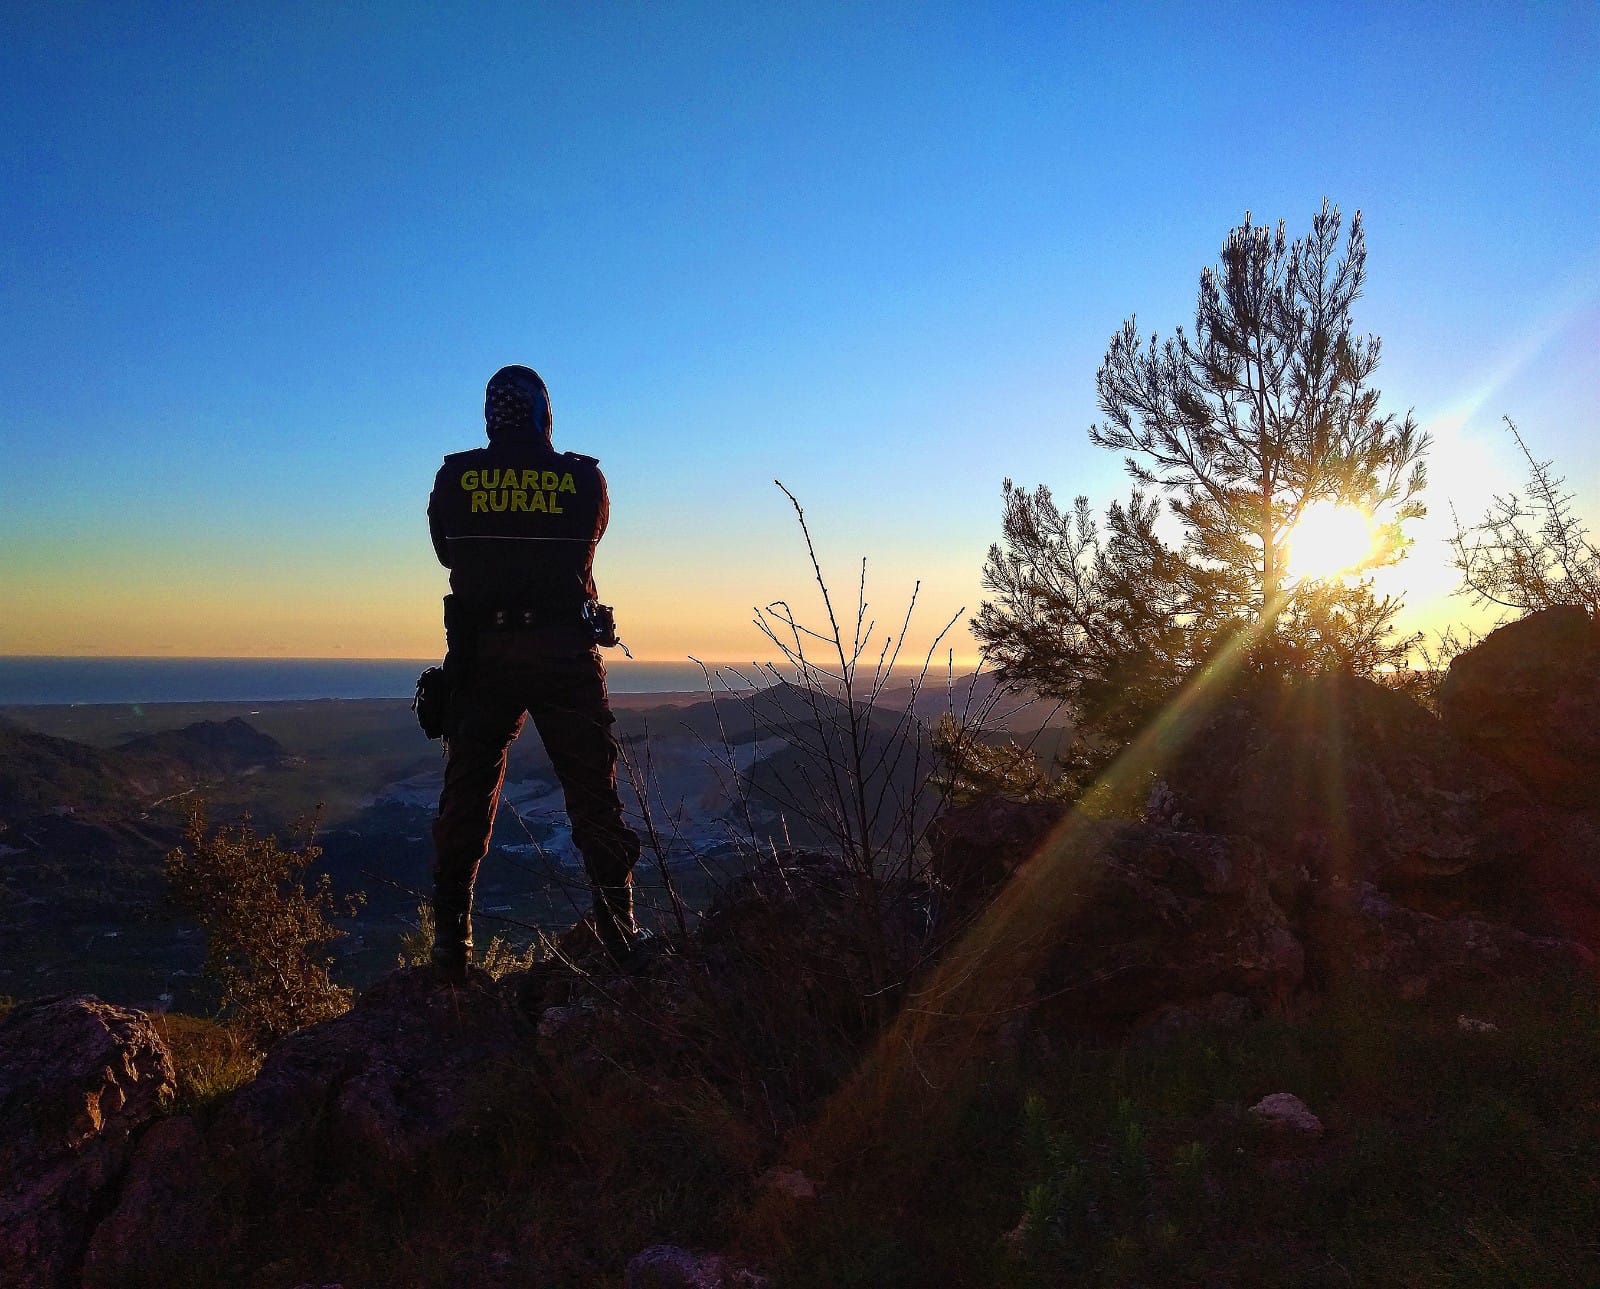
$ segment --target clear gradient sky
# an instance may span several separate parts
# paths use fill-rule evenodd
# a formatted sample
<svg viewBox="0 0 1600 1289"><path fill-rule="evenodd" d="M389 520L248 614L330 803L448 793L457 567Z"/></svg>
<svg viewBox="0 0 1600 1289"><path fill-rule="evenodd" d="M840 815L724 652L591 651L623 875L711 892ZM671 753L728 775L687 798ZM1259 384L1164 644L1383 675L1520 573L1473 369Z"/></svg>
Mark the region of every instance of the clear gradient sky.
<svg viewBox="0 0 1600 1289"><path fill-rule="evenodd" d="M1383 337L1385 407L1415 413L1435 434L1433 509L1405 577L1415 623L1460 614L1442 556L1450 500L1468 517L1523 474L1498 419L1509 412L1596 512L1600 473L1600 6L1525 5L282 4L278 5L8 4L0 33L0 654L435 656L443 578L426 539L423 504L441 455L479 442L483 381L502 363L535 365L552 387L557 444L602 458L614 511L596 573L637 656L744 660L765 655L749 610L783 596L812 613L809 566L777 477L805 502L828 571L850 597L863 554L874 607L894 618L919 577L925 627L977 606L983 552L999 531L1001 477L1105 501L1126 490L1116 457L1089 446L1094 373L1110 336L1131 313L1146 332L1192 322L1197 276L1247 209L1303 233L1324 194L1366 217L1370 275L1357 324Z"/></svg>

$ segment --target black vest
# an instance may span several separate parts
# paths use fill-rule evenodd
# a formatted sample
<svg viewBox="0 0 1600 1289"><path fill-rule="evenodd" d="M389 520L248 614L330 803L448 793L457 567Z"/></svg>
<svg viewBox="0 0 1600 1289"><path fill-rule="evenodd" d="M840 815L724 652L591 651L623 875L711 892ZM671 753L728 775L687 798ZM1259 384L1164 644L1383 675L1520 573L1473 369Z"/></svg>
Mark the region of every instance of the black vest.
<svg viewBox="0 0 1600 1289"><path fill-rule="evenodd" d="M553 621L577 614L583 602L596 596L592 573L593 554L607 524L609 509L605 480L594 457L557 452L541 443L502 443L447 456L436 478L428 509L431 535L439 561L450 569L451 590L464 605L476 608L534 608Z"/></svg>

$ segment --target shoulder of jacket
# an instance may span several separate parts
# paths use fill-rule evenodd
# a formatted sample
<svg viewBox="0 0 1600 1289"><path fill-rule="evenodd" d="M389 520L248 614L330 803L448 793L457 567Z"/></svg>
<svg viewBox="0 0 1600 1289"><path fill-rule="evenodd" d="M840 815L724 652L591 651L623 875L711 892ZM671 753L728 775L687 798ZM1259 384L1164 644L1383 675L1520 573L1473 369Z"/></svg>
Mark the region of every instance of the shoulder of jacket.
<svg viewBox="0 0 1600 1289"><path fill-rule="evenodd" d="M483 454L484 448L475 448L444 456L444 468L464 463L470 459L475 458Z"/></svg>
<svg viewBox="0 0 1600 1289"><path fill-rule="evenodd" d="M585 467L598 467L599 463L598 458L576 452L566 451L561 454L563 458Z"/></svg>

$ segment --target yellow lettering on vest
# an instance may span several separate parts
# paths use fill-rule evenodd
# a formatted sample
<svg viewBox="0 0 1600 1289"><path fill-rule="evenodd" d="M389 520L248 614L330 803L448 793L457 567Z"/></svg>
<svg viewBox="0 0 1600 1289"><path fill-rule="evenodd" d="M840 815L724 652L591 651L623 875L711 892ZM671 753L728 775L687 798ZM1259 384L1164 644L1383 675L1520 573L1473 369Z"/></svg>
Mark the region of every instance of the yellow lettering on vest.
<svg viewBox="0 0 1600 1289"><path fill-rule="evenodd" d="M525 512L529 510L528 497L528 492L522 489L518 489L511 492L510 497L510 511L515 512Z"/></svg>
<svg viewBox="0 0 1600 1289"><path fill-rule="evenodd" d="M473 491L477 489L478 485L478 471L475 469L470 469L463 472L461 479L461 485L464 490Z"/></svg>
<svg viewBox="0 0 1600 1289"><path fill-rule="evenodd" d="M565 473L562 478L559 485L558 491L576 493L573 477L570 473Z"/></svg>
<svg viewBox="0 0 1600 1289"><path fill-rule="evenodd" d="M535 470L525 469L521 471L520 482L516 485L526 490L531 490L539 487L539 472Z"/></svg>
<svg viewBox="0 0 1600 1289"><path fill-rule="evenodd" d="M470 511L475 514L487 512L487 493L480 490L472 493Z"/></svg>
<svg viewBox="0 0 1600 1289"><path fill-rule="evenodd" d="M548 494L548 512L552 514L563 514L564 512L558 503L557 497L557 493L553 492Z"/></svg>
<svg viewBox="0 0 1600 1289"><path fill-rule="evenodd" d="M533 491L530 495L530 503L529 508L531 512L545 513L547 509L545 494L540 491Z"/></svg>
<svg viewBox="0 0 1600 1289"><path fill-rule="evenodd" d="M504 490L500 490L489 493L488 498L490 510L497 513L506 512L509 501L509 494Z"/></svg>
<svg viewBox="0 0 1600 1289"><path fill-rule="evenodd" d="M542 475L542 480L539 486L548 491L556 489L558 485L558 478L554 472L546 470Z"/></svg>

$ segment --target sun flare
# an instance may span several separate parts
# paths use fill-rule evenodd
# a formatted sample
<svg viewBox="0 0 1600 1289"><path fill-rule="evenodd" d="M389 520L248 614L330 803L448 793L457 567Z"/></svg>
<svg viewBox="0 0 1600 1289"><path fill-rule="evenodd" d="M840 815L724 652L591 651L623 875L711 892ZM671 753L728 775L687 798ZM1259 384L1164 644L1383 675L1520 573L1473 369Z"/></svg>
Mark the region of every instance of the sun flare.
<svg viewBox="0 0 1600 1289"><path fill-rule="evenodd" d="M1308 506L1288 536L1288 569L1296 578L1311 580L1329 580L1354 570L1371 555L1375 537L1372 519L1359 508L1327 501L1319 501Z"/></svg>

